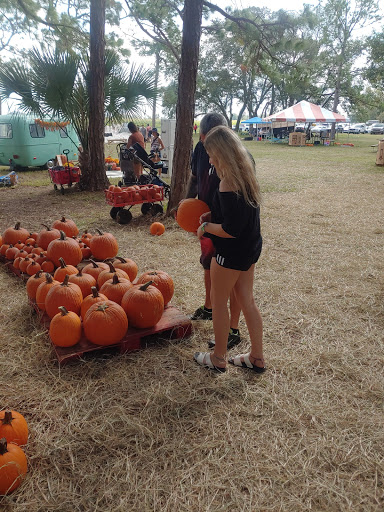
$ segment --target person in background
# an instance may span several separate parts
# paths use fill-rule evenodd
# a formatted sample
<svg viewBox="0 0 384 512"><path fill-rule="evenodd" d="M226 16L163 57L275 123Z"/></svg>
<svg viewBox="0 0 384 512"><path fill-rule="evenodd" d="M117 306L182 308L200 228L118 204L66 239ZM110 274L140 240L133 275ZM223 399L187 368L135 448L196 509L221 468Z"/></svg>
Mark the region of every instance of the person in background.
<svg viewBox="0 0 384 512"><path fill-rule="evenodd" d="M194 131L195 135L196 134L197 128L197 124L195 123L193 127Z"/></svg>
<svg viewBox="0 0 384 512"><path fill-rule="evenodd" d="M194 359L198 364L221 373L226 371L227 355L227 337L230 324L227 303L231 293L234 293L241 307L248 329L251 342L251 349L248 353L238 355L228 360L231 365L250 369L257 373L265 372L262 340L263 334L262 317L253 297L254 269L262 251L262 238L260 228L260 205L261 199L260 188L256 178L254 163L235 132L224 126L218 126L209 131L205 139L205 148L220 180L220 184L213 199L211 211L201 216L204 221L199 227L197 233L198 238L209 237L212 241L216 251L211 263L211 294L213 310L213 324L215 336L215 344L213 353L205 352L195 352Z"/></svg>
<svg viewBox="0 0 384 512"><path fill-rule="evenodd" d="M140 128L140 132L143 136L144 142L144 146L145 148L147 137L147 131L143 124Z"/></svg>
<svg viewBox="0 0 384 512"><path fill-rule="evenodd" d="M150 139L150 133L149 133L151 130L151 128L149 124L147 124L146 129L147 134L146 137L147 141L151 140Z"/></svg>
<svg viewBox="0 0 384 512"><path fill-rule="evenodd" d="M131 133L131 134L128 139L127 144L128 148L132 146L133 144L138 143L144 148L145 146L144 142L144 138L140 131L138 129L134 122L129 122L128 124L128 128Z"/></svg>
<svg viewBox="0 0 384 512"><path fill-rule="evenodd" d="M161 150L163 150L165 146L164 145L159 135L157 128L153 128L152 131L151 152L152 153L157 154L158 157L161 158Z"/></svg>
<svg viewBox="0 0 384 512"><path fill-rule="evenodd" d="M200 123L200 141L197 143L193 152L191 163L191 173L187 189L186 198L197 198L207 203L211 210L212 207L212 201L216 191L219 187L220 180L215 171L214 167L210 164L208 155L204 147L204 142L207 135L211 129L217 126L227 126L227 121L221 114L215 113L208 113L202 119ZM212 320L211 285L210 269L212 257L214 256L215 250L211 239L207 237L200 237L201 251L200 262L204 270L205 299L204 305L199 307L190 317L193 320ZM228 337L228 349L232 348L241 341L239 329L238 330L241 309L233 293L230 299L230 327ZM207 343L210 348L214 347L216 341L212 340Z"/></svg>
<svg viewBox="0 0 384 512"><path fill-rule="evenodd" d="M142 148L145 149L144 137L140 132L134 122L128 122L128 128L131 133L128 139L127 144L127 149L136 143L139 143ZM141 162L135 157L133 160L133 171L136 178L138 178L141 176L143 169Z"/></svg>

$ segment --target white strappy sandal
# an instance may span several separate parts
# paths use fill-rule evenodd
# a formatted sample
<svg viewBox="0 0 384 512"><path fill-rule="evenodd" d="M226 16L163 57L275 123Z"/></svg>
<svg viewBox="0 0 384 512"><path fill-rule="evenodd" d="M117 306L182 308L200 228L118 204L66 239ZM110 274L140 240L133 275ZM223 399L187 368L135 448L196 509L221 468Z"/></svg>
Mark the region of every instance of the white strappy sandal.
<svg viewBox="0 0 384 512"><path fill-rule="evenodd" d="M217 372L222 373L226 372L226 367L218 367L213 364L211 358L211 353L207 352L196 352L194 355L194 360L200 365L209 369Z"/></svg>
<svg viewBox="0 0 384 512"><path fill-rule="evenodd" d="M238 367L250 369L259 374L265 372L266 369L265 366L261 367L257 366L251 362L250 357L251 357L249 352L248 354L240 354L234 357L230 358L229 358L228 362L233 365ZM264 366L264 359L262 358L251 358L255 361L261 361Z"/></svg>

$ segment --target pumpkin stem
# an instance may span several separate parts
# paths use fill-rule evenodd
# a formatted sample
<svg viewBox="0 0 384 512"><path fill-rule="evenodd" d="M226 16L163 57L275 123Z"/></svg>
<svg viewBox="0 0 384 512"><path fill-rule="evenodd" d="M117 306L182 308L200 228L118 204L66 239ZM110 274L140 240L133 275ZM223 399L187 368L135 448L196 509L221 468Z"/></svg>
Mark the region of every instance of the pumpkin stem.
<svg viewBox="0 0 384 512"><path fill-rule="evenodd" d="M61 222L66 222L66 220L64 216L62 216Z"/></svg>
<svg viewBox="0 0 384 512"><path fill-rule="evenodd" d="M106 262L110 268L111 273L112 272L116 272L116 270L111 261L106 261Z"/></svg>
<svg viewBox="0 0 384 512"><path fill-rule="evenodd" d="M139 289L142 291L146 291L147 289L153 282L151 279L150 281L149 281L141 286L140 287Z"/></svg>
<svg viewBox="0 0 384 512"><path fill-rule="evenodd" d="M117 284L121 281L119 281L119 277L117 273L116 272L113 276L112 280L112 284Z"/></svg>
<svg viewBox="0 0 384 512"><path fill-rule="evenodd" d="M103 235L103 232L97 228L96 227L96 231L97 231L99 235Z"/></svg>
<svg viewBox="0 0 384 512"><path fill-rule="evenodd" d="M61 286L68 286L69 278L69 274L66 274L64 278L64 280L61 284Z"/></svg>
<svg viewBox="0 0 384 512"><path fill-rule="evenodd" d="M2 423L3 425L8 424L6 425L11 425L13 419L14 419L12 415L12 411L10 410L6 410L4 414L4 418L2 419Z"/></svg>
<svg viewBox="0 0 384 512"><path fill-rule="evenodd" d="M82 277L83 273L82 275L82 268L81 268L79 269L78 270L78 274L77 275L78 277Z"/></svg>
<svg viewBox="0 0 384 512"><path fill-rule="evenodd" d="M91 289L93 297L93 298L97 298L99 295L99 293L96 287L94 286L92 286Z"/></svg>
<svg viewBox="0 0 384 512"><path fill-rule="evenodd" d="M122 263L126 263L127 262L125 258L117 256L114 258L117 259Z"/></svg>
<svg viewBox="0 0 384 512"><path fill-rule="evenodd" d="M63 258L61 257L60 256L59 260L61 268L65 268L67 266Z"/></svg>
<svg viewBox="0 0 384 512"><path fill-rule="evenodd" d="M21 222L17 222L14 229L16 230L20 230Z"/></svg>
<svg viewBox="0 0 384 512"><path fill-rule="evenodd" d="M66 236L64 231L60 230L60 240L66 240Z"/></svg>
<svg viewBox="0 0 384 512"><path fill-rule="evenodd" d="M53 280L53 278L51 274L47 273L45 274L46 280L47 283L51 283Z"/></svg>
<svg viewBox="0 0 384 512"><path fill-rule="evenodd" d="M109 305L108 304L104 302L105 303L100 303L97 308L98 311L104 311L109 308Z"/></svg>
<svg viewBox="0 0 384 512"><path fill-rule="evenodd" d="M64 306L60 306L57 308L61 311L62 315L63 316L64 316L68 315L68 311Z"/></svg>
<svg viewBox="0 0 384 512"><path fill-rule="evenodd" d="M99 265L92 259L88 260L92 263L94 268L99 268Z"/></svg>
<svg viewBox="0 0 384 512"><path fill-rule="evenodd" d="M47 231L51 231L52 229L52 228L45 224L40 224L44 227L45 227Z"/></svg>
<svg viewBox="0 0 384 512"><path fill-rule="evenodd" d="M1 438L0 441L0 455L3 455L8 452L7 447L7 443L6 438Z"/></svg>
<svg viewBox="0 0 384 512"><path fill-rule="evenodd" d="M43 273L43 270L40 269L34 276L35 279L40 278L42 273Z"/></svg>

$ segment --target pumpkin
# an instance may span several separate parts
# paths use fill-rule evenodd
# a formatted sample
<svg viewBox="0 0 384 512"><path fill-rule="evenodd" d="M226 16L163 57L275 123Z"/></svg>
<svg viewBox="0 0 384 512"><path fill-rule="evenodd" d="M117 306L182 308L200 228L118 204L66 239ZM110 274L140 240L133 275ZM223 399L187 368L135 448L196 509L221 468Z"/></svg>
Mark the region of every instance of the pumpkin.
<svg viewBox="0 0 384 512"><path fill-rule="evenodd" d="M18 445L26 445L28 438L28 426L24 416L16 411L7 409L0 412L0 438L6 438L7 443L14 443Z"/></svg>
<svg viewBox="0 0 384 512"><path fill-rule="evenodd" d="M23 250L29 254L31 253L34 247L35 246L30 243L26 243L23 248Z"/></svg>
<svg viewBox="0 0 384 512"><path fill-rule="evenodd" d="M40 269L37 273L31 276L28 280L26 284L26 289L28 297L32 300L35 300L36 298L37 289L40 284L45 281L45 276L43 272L44 271Z"/></svg>
<svg viewBox="0 0 384 512"><path fill-rule="evenodd" d="M123 296L127 290L129 290L133 285L129 279L119 278L118 274L114 273L113 277L104 282L100 289L100 292L105 295L108 299L120 304Z"/></svg>
<svg viewBox="0 0 384 512"><path fill-rule="evenodd" d="M153 235L158 235L158 236L162 235L165 231L165 227L162 223L158 222L155 222L151 224L150 229L150 233Z"/></svg>
<svg viewBox="0 0 384 512"><path fill-rule="evenodd" d="M36 242L38 235L38 233L37 232L34 232L30 233L30 238L34 239Z"/></svg>
<svg viewBox="0 0 384 512"><path fill-rule="evenodd" d="M88 264L82 269L83 273L86 273L92 275L96 280L97 281L99 274L104 270L109 270L109 267L107 263L101 262L95 262L95 261L91 259L89 264Z"/></svg>
<svg viewBox="0 0 384 512"><path fill-rule="evenodd" d="M119 276L126 279L130 279L127 273L123 270L118 268L116 269L111 262L107 262L108 268L109 266L108 270L105 270L100 273L98 277L97 282L99 289L100 289L103 284L109 279L113 278L113 276L116 272Z"/></svg>
<svg viewBox="0 0 384 512"><path fill-rule="evenodd" d="M40 309L44 311L45 311L45 300L46 296L51 288L56 285L61 283L57 282L59 281L54 280L52 276L48 273L46 273L45 276L45 281L42 282L38 287L36 293L36 303L39 308Z"/></svg>
<svg viewBox="0 0 384 512"><path fill-rule="evenodd" d="M157 270L155 271L149 271L142 274L138 279L136 284L144 284L150 280L152 281L152 285L159 289L163 296L164 301L164 305L168 304L172 298L174 293L174 284L172 278L164 271Z"/></svg>
<svg viewBox="0 0 384 512"><path fill-rule="evenodd" d="M41 263L41 269L45 272L46 272L50 273L54 271L55 267L54 263L50 260L47 259Z"/></svg>
<svg viewBox="0 0 384 512"><path fill-rule="evenodd" d="M10 244L8 248L5 252L5 255L6 259L10 260L14 260L20 251L20 249Z"/></svg>
<svg viewBox="0 0 384 512"><path fill-rule="evenodd" d="M36 274L41 268L41 267L36 261L32 260L28 266L26 267L26 271L25 271L27 275L32 276Z"/></svg>
<svg viewBox="0 0 384 512"><path fill-rule="evenodd" d="M146 328L153 327L160 319L164 310L164 301L163 296L157 288L151 285L153 281L148 281L147 283L139 285L135 285L125 293L122 299L121 305L126 313L130 325L139 328Z"/></svg>
<svg viewBox="0 0 384 512"><path fill-rule="evenodd" d="M83 243L89 247L90 241L93 235L90 233L86 231L81 235L81 239Z"/></svg>
<svg viewBox="0 0 384 512"><path fill-rule="evenodd" d="M53 240L60 238L60 231L57 229L52 229L48 226L44 224L41 225L46 229L41 230L38 235L36 241L37 245L43 249L43 250L47 250L49 243Z"/></svg>
<svg viewBox="0 0 384 512"><path fill-rule="evenodd" d="M24 452L18 445L11 443L7 444L7 441L4 437L0 439L0 495L5 495L12 492L19 486L27 471L27 460Z"/></svg>
<svg viewBox="0 0 384 512"><path fill-rule="evenodd" d="M100 260L104 260L108 258L112 258L116 256L118 252L118 243L116 239L113 234L109 233L103 233L97 228L97 233L91 238L89 246L91 250L93 257Z"/></svg>
<svg viewBox="0 0 384 512"><path fill-rule="evenodd" d="M138 273L138 267L134 260L128 258L116 257L113 262L114 267L123 270L127 273L129 278L132 283L136 277Z"/></svg>
<svg viewBox="0 0 384 512"><path fill-rule="evenodd" d="M81 339L82 331L81 319L77 314L72 311L68 311L64 306L59 306L60 312L55 315L50 322L49 333L51 340L54 345L61 347L70 347L78 343Z"/></svg>
<svg viewBox="0 0 384 512"><path fill-rule="evenodd" d="M0 249L0 255L5 256L6 251L7 251L10 246L10 244L7 244L3 243Z"/></svg>
<svg viewBox="0 0 384 512"><path fill-rule="evenodd" d="M82 253L83 259L83 260L88 259L92 256L92 254L91 249L84 243L82 241L79 245Z"/></svg>
<svg viewBox="0 0 384 512"><path fill-rule="evenodd" d="M64 231L65 235L69 237L73 237L78 235L79 231L78 227L76 226L75 222L70 219L68 219L63 216L61 220L57 220L52 223L52 228L58 229L60 231Z"/></svg>
<svg viewBox="0 0 384 512"><path fill-rule="evenodd" d="M75 274L69 275L69 282L77 284L80 288L82 292L83 297L86 297L92 293L92 287L96 287L96 280L92 275L85 273L84 275L81 269Z"/></svg>
<svg viewBox="0 0 384 512"><path fill-rule="evenodd" d="M33 261L32 258L26 257L20 261L19 268L21 272L25 273L27 268L32 261Z"/></svg>
<svg viewBox="0 0 384 512"><path fill-rule="evenodd" d="M50 242L47 249L47 257L58 267L60 264L60 258L62 257L68 265L77 266L81 262L82 258L82 253L78 243L71 238L67 238L66 234L62 231L60 231L60 238Z"/></svg>
<svg viewBox="0 0 384 512"><path fill-rule="evenodd" d="M106 346L118 343L126 334L128 327L128 319L122 307L114 302L109 300L94 304L88 309L83 319L83 325L86 338L94 344Z"/></svg>
<svg viewBox="0 0 384 512"><path fill-rule="evenodd" d="M19 269L20 262L22 259L21 257L17 256L13 261L13 265L15 269Z"/></svg>
<svg viewBox="0 0 384 512"><path fill-rule="evenodd" d="M25 229L20 227L22 223L17 222L14 228L10 227L5 230L2 236L2 244L12 244L14 245L19 242L24 242L30 237L29 232Z"/></svg>
<svg viewBox="0 0 384 512"><path fill-rule="evenodd" d="M176 220L180 227L186 231L196 233L198 228L201 224L199 220L200 216L205 213L210 211L209 206L204 202L198 199L193 198L189 198L182 201L179 205L177 212Z"/></svg>
<svg viewBox="0 0 384 512"><path fill-rule="evenodd" d="M65 275L77 274L78 270L75 266L66 264L63 258L60 257L59 260L60 266L55 270L54 275L54 279L60 282L63 282Z"/></svg>
<svg viewBox="0 0 384 512"><path fill-rule="evenodd" d="M103 302L108 300L108 297L98 292L98 291L95 285L91 290L93 290L91 294L85 297L81 305L80 315L83 318L90 307L94 304L99 302Z"/></svg>
<svg viewBox="0 0 384 512"><path fill-rule="evenodd" d="M51 287L48 292L45 299L45 310L49 317L52 318L58 313L58 308L63 305L68 311L72 311L79 315L80 312L81 304L83 300L81 289L77 284L69 283L69 275L67 274L62 283L58 283Z"/></svg>

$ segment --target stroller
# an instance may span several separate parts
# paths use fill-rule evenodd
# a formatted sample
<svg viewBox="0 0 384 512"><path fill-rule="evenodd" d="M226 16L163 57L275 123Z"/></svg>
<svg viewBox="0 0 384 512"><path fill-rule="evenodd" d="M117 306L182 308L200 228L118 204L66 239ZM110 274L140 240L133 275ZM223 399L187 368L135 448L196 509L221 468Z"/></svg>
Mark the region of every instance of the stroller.
<svg viewBox="0 0 384 512"><path fill-rule="evenodd" d="M161 169L165 172L167 169L162 161L156 162L150 159L156 155L149 154L137 143L128 148L126 143L118 144L118 150L120 157L120 167L123 174L123 181L119 182L119 186L143 185L154 184L164 187L164 196L168 199L170 191L170 186L159 177L157 169ZM134 167L136 163L142 164L145 172L137 178L134 171Z"/></svg>

